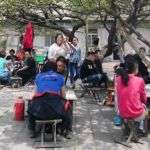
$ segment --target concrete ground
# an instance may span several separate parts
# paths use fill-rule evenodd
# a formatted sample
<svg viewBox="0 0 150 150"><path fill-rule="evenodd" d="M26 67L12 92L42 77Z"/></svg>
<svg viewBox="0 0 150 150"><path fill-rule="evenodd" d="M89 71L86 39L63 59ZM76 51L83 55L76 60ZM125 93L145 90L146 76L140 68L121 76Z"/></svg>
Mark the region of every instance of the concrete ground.
<svg viewBox="0 0 150 150"><path fill-rule="evenodd" d="M92 98L86 96L77 100L74 104L74 109L73 132L73 139L69 140L62 138L60 143L62 146L61 150L128 150L129 148L114 143L114 139L121 136L121 128L113 125L113 120L114 112L113 108L106 107L104 106L100 106L94 103ZM13 120L13 105L15 101L18 96L23 96L24 99L29 99L31 96L31 92L33 89L33 87L25 87L20 89L16 89L4 88L0 89L0 150L34 150L37 144L34 140L29 138L29 134L26 121L21 122L17 122ZM150 137L142 139L143 144L131 144L132 146L131 150L150 150ZM104 64L105 71L109 70L109 74L112 75L112 66L115 64ZM77 95L80 93L76 93ZM47 143L50 144L52 143Z"/></svg>

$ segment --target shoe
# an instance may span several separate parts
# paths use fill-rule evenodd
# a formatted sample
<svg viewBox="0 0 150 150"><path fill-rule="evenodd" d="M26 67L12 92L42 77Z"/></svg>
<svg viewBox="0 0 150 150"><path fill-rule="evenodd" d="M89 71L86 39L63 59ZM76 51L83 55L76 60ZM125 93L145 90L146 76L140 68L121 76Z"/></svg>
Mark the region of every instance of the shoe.
<svg viewBox="0 0 150 150"><path fill-rule="evenodd" d="M75 87L75 83L72 83L70 86L70 88L74 89Z"/></svg>
<svg viewBox="0 0 150 150"><path fill-rule="evenodd" d="M38 136L36 132L34 131L30 131L30 138L36 138Z"/></svg>
<svg viewBox="0 0 150 150"><path fill-rule="evenodd" d="M143 137L147 137L147 135L143 130L139 129L137 131L137 135L139 138Z"/></svg>
<svg viewBox="0 0 150 150"><path fill-rule="evenodd" d="M64 137L67 139L72 139L72 132L66 132Z"/></svg>
<svg viewBox="0 0 150 150"><path fill-rule="evenodd" d="M72 137L72 132L70 131L63 131L61 135L65 138L67 139L71 139Z"/></svg>

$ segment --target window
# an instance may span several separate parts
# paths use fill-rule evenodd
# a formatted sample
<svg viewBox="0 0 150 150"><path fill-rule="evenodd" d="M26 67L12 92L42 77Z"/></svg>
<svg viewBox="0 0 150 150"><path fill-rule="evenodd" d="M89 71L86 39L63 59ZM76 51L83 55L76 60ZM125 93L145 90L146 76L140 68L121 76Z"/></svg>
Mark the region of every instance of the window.
<svg viewBox="0 0 150 150"><path fill-rule="evenodd" d="M55 36L51 35L53 36L48 35L50 36L46 36L45 39L45 47L50 47L50 45L52 45L55 41Z"/></svg>
<svg viewBox="0 0 150 150"><path fill-rule="evenodd" d="M95 39L99 38L98 37L98 34L96 33L89 33L88 36L88 47L94 47L94 43Z"/></svg>

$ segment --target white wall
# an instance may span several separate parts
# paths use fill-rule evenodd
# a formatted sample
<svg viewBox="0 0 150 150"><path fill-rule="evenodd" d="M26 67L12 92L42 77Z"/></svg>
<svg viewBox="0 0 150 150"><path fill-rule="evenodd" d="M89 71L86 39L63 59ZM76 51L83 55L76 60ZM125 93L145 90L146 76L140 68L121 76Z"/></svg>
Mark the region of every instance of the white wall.
<svg viewBox="0 0 150 150"><path fill-rule="evenodd" d="M8 36L7 39L7 47L6 45L7 49L7 53L10 49L14 49L16 51L18 49L19 43L19 36Z"/></svg>
<svg viewBox="0 0 150 150"><path fill-rule="evenodd" d="M108 37L108 33L105 28L98 28L98 32L99 42L99 46L101 50L106 44L107 46Z"/></svg>

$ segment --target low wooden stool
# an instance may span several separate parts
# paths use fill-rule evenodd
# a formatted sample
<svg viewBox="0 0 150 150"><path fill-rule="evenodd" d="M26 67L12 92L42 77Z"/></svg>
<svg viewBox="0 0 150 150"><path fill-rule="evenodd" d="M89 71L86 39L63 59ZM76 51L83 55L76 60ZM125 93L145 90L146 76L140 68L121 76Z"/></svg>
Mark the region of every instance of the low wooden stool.
<svg viewBox="0 0 150 150"><path fill-rule="evenodd" d="M20 88L22 85L22 78L20 77L11 77L10 80L10 84L12 88Z"/></svg>
<svg viewBox="0 0 150 150"><path fill-rule="evenodd" d="M62 146L57 145L57 137L56 133L57 135L56 130L57 124L62 122L62 119L55 119L53 120L36 120L36 124L37 124L41 125L42 129L41 127L41 135L40 146L36 146L36 148L59 148ZM52 132L53 132L54 145L50 146L51 145L46 146L44 145L45 143L44 139L45 137L45 126L49 124L50 125L52 125L52 130L53 128Z"/></svg>

